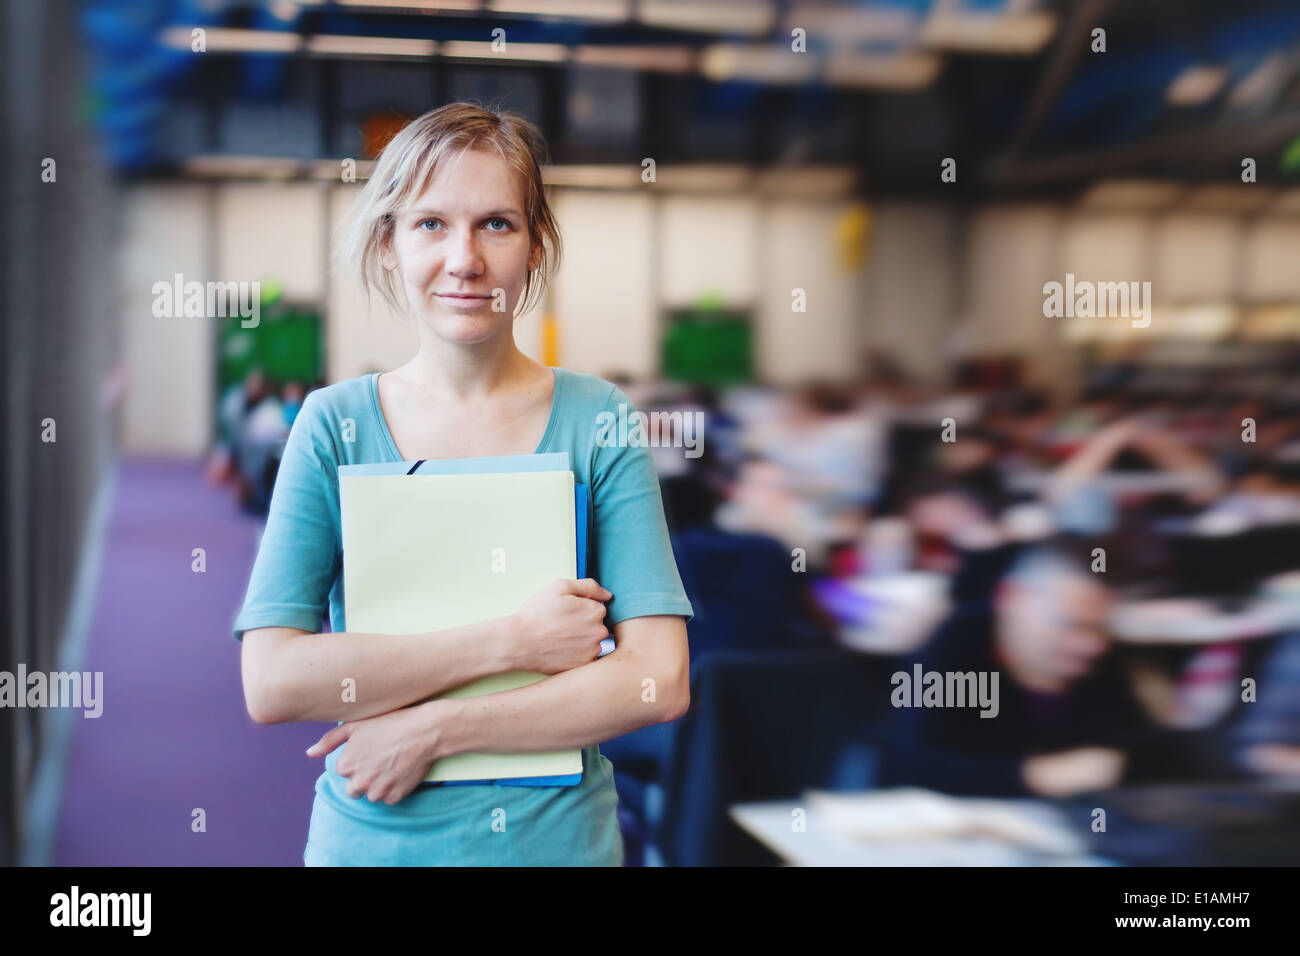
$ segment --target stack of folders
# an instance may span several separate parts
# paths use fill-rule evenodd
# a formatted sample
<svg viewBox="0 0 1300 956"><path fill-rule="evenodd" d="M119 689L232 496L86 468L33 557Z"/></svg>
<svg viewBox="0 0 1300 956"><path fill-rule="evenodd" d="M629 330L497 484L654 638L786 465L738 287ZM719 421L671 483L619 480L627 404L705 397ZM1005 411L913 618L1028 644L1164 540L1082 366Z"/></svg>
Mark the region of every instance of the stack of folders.
<svg viewBox="0 0 1300 956"><path fill-rule="evenodd" d="M346 629L353 632L381 634L428 633L512 614L555 578L584 578L587 547L587 487L575 482L567 453L495 457L382 463L339 466ZM569 786L581 782L582 752L573 750L509 754L463 753L436 760L425 783ZM437 696L460 698L504 692L543 680L548 674L514 670L485 677Z"/></svg>

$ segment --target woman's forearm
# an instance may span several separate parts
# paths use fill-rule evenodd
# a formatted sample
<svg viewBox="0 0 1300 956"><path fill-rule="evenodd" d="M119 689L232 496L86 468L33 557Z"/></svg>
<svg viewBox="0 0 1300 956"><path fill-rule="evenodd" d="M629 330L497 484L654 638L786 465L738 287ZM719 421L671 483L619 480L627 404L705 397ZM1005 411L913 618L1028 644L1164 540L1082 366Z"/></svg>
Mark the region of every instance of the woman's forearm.
<svg viewBox="0 0 1300 956"><path fill-rule="evenodd" d="M405 635L353 633L296 634L287 637L245 634L245 691L250 713L260 724L305 721L356 720L392 711L485 676L513 669L512 619L504 617L436 632ZM254 649L250 643L268 641L273 641Z"/></svg>
<svg viewBox="0 0 1300 956"><path fill-rule="evenodd" d="M438 721L436 758L464 752L524 753L586 747L650 725L678 719L690 704L687 673L670 673L629 648L619 648L603 658L524 687L501 693L437 702L447 716Z"/></svg>

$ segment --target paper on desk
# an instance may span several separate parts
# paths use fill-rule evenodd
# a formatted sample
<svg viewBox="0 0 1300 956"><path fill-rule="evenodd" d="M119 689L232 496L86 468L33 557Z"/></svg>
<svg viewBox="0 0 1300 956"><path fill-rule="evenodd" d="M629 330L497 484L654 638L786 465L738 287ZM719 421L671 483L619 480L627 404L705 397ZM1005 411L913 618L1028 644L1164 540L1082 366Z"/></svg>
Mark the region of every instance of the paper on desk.
<svg viewBox="0 0 1300 956"><path fill-rule="evenodd" d="M383 634L408 634L435 631L511 614L554 578L576 578L574 479L572 471L489 474L350 475L340 469L340 485L346 626L349 631ZM437 760L426 780L471 780L550 776L583 772L580 749L540 753L506 754L464 753ZM468 697L501 692L534 683L548 675L518 670L485 677L440 696Z"/></svg>
<svg viewBox="0 0 1300 956"><path fill-rule="evenodd" d="M822 791L808 791L806 798L810 811L817 813L831 830L847 837L870 842L918 841L974 837L999 839L1046 854L1072 856L1084 852L1082 840L1062 823L1053 819L1050 814L1032 813L1022 804L998 799L954 797L922 789L901 788L867 793L834 793Z"/></svg>

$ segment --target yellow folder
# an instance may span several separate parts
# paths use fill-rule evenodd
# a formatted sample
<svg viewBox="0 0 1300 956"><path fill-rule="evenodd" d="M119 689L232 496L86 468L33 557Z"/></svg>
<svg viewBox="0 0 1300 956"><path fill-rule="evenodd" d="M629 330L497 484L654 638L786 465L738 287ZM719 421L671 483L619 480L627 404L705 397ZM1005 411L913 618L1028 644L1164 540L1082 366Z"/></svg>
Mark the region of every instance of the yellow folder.
<svg viewBox="0 0 1300 956"><path fill-rule="evenodd" d="M573 471L543 471L527 473L340 476L345 615L347 631L382 634L404 634L432 632L515 613L523 603L556 578L577 577ZM581 749L513 754L463 753L435 761L426 781L482 780L582 773ZM471 697L524 687L549 675L517 669L485 677L438 696Z"/></svg>

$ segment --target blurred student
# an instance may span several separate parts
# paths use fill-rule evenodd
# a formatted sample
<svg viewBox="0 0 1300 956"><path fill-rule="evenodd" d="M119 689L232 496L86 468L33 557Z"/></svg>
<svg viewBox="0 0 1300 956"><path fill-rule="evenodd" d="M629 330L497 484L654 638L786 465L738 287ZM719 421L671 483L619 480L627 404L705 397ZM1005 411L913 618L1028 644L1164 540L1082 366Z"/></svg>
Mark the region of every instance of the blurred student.
<svg viewBox="0 0 1300 956"><path fill-rule="evenodd" d="M1125 746L1146 724L1111 656L1106 624L1113 600L1110 589L1064 548L1041 546L1023 553L999 583L989 608L960 609L941 626L916 661L900 661L901 674L937 672L948 685L947 674L982 674L991 693L987 706L943 698L938 706L897 706L891 708L879 780L881 786L919 786L955 794L1063 796L1111 787L1120 781L1126 766Z"/></svg>
<svg viewBox="0 0 1300 956"><path fill-rule="evenodd" d="M1281 636L1262 665L1257 700L1243 708L1243 719L1235 724L1232 733L1237 764L1248 774L1265 778L1283 778L1300 779L1300 694L1295 693L1300 684L1300 632L1292 632Z"/></svg>
<svg viewBox="0 0 1300 956"><path fill-rule="evenodd" d="M302 382L291 380L285 384L282 392L284 424L286 428L290 428L302 406L306 393L306 387Z"/></svg>
<svg viewBox="0 0 1300 956"><path fill-rule="evenodd" d="M236 444L239 475L238 486L238 502L245 511L263 515L267 510L279 462L290 428L285 422L285 411L279 396L273 391L268 391L264 398L244 414L238 424Z"/></svg>
<svg viewBox="0 0 1300 956"><path fill-rule="evenodd" d="M751 453L746 455L735 476L725 487L725 500L716 508L715 521L718 528L737 535L760 535L779 541L789 551L799 547L806 558L808 568L821 571L826 565L832 543L855 537L856 528L828 517L794 489L792 477L779 463Z"/></svg>
<svg viewBox="0 0 1300 956"><path fill-rule="evenodd" d="M1156 416L1130 415L1111 423L1083 442L1075 453L1053 473L1044 494L1045 500L1057 508L1069 510L1075 503L1091 494L1115 495L1104 490L1102 477L1123 455L1146 462L1151 470L1183 480L1182 496L1192 505L1200 507L1216 501L1224 491L1224 475L1212 460L1183 440ZM1130 502L1139 496L1127 495Z"/></svg>
<svg viewBox="0 0 1300 956"><path fill-rule="evenodd" d="M1019 549L998 520L1003 501L998 492L981 483L950 476L921 473L907 479L902 509L916 542L918 568L946 573L951 576L950 596L957 606L986 602Z"/></svg>
<svg viewBox="0 0 1300 956"><path fill-rule="evenodd" d="M246 420L262 403L274 395L262 369L254 367L249 369L242 380L228 387L219 400L217 442L208 460L207 475L210 484L220 484L238 476L240 472L240 449Z"/></svg>

